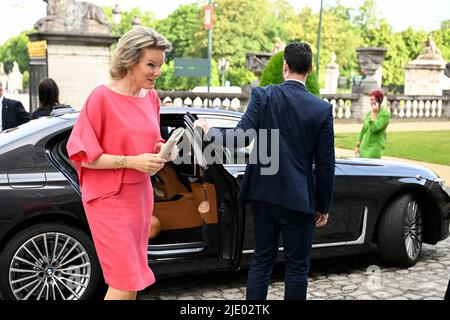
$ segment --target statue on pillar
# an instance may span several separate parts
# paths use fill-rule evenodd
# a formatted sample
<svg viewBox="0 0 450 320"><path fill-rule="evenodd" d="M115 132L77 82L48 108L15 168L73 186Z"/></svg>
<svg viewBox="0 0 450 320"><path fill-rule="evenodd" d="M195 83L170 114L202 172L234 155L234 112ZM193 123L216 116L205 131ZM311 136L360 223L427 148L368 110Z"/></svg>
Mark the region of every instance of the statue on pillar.
<svg viewBox="0 0 450 320"><path fill-rule="evenodd" d="M77 2L74 0L42 0L47 3L47 16L38 20L33 27L41 32L71 32L85 34L85 33L100 34L110 34L110 27L106 17L102 9L97 6L87 2Z"/></svg>
<svg viewBox="0 0 450 320"><path fill-rule="evenodd" d="M432 37L430 33L427 39L424 44L425 44L425 46L423 52L417 59L418 60L443 60L442 55L440 51L437 47L435 42Z"/></svg>

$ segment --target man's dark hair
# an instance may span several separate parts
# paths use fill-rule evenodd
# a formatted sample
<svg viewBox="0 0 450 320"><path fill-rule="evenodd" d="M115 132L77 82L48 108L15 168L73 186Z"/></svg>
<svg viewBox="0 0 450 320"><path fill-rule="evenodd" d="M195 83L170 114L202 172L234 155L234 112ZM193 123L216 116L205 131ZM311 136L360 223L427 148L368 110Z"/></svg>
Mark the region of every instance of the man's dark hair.
<svg viewBox="0 0 450 320"><path fill-rule="evenodd" d="M295 41L288 44L284 51L284 58L291 72L297 73L299 74L306 75L310 69L312 65L312 51L310 45L304 42L299 42Z"/></svg>
<svg viewBox="0 0 450 320"><path fill-rule="evenodd" d="M38 90L40 106L45 109L52 110L54 106L59 105L59 89L56 83L53 79L49 78L47 78L42 80L39 84Z"/></svg>

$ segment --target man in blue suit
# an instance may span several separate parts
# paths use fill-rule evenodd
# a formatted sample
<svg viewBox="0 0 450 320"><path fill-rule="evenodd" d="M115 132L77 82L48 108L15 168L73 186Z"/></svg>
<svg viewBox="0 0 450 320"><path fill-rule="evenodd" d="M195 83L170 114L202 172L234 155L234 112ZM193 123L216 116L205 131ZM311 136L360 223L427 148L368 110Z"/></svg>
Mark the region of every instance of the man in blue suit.
<svg viewBox="0 0 450 320"><path fill-rule="evenodd" d="M0 81L0 132L8 129L16 127L31 120L28 112L24 108L21 102L3 97L3 85Z"/></svg>
<svg viewBox="0 0 450 320"><path fill-rule="evenodd" d="M255 131L256 142L251 155L256 161L247 166L239 197L250 201L253 215L255 242L255 249L252 262L249 269L246 298L250 300L266 300L271 272L277 256L280 232L282 236L285 255L285 300L306 300L311 247L315 228L327 225L329 208L334 188L334 173L335 167L333 118L331 105L309 93L305 87L306 78L312 71L312 53L309 45L302 42L292 42L285 49L283 70L285 82L279 85L253 89L250 102L245 113L235 129L221 131L210 127L205 120L197 120L193 126L202 128L210 140L215 141L234 139L236 145L242 142L242 132ZM261 161L261 147L265 147L273 160L278 161L277 171L270 174L263 173L268 166L267 161ZM271 133L267 134L271 140L268 144L260 133L265 130ZM316 167L313 174L313 163Z"/></svg>

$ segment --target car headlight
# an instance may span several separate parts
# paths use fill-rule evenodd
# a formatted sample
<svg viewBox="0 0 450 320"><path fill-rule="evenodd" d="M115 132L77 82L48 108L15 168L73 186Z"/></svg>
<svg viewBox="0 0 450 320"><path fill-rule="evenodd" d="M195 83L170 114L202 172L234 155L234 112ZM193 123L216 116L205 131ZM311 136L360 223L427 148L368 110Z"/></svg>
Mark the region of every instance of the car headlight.
<svg viewBox="0 0 450 320"><path fill-rule="evenodd" d="M441 178L438 178L434 179L434 182L438 184L444 191L446 187L445 183L445 180Z"/></svg>

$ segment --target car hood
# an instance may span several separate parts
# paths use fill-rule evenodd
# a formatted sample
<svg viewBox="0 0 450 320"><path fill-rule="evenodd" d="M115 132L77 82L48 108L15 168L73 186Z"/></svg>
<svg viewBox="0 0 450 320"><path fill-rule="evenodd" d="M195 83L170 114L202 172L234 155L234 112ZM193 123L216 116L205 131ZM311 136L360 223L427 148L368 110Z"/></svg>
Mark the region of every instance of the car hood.
<svg viewBox="0 0 450 320"><path fill-rule="evenodd" d="M407 162L389 160L375 159L347 158L343 159L336 159L337 164L347 165L351 166L359 171L374 172L375 170L378 174L382 173L387 176L397 176L416 177L419 175L424 178L432 180L438 177L433 171L425 167L420 165Z"/></svg>

